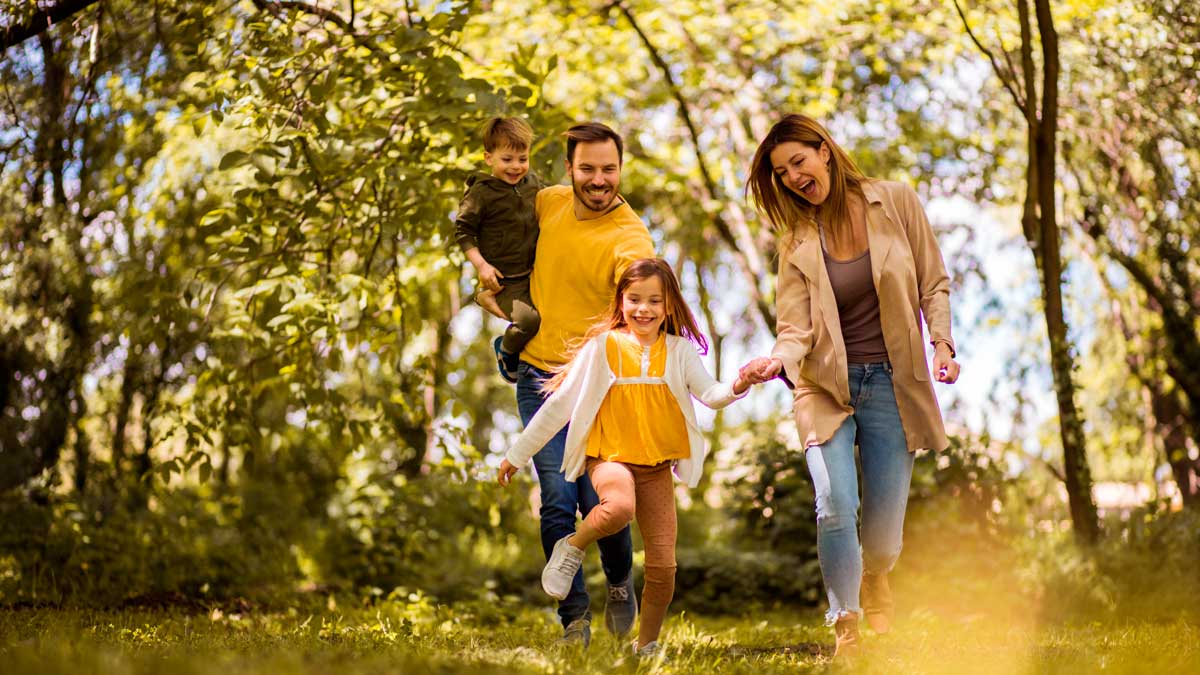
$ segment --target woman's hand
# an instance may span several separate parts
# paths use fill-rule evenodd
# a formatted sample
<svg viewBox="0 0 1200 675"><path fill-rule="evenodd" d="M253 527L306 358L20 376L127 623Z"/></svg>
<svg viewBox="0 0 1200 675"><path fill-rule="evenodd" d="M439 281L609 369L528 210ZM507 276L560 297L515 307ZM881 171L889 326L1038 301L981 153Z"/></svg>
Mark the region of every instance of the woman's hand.
<svg viewBox="0 0 1200 675"><path fill-rule="evenodd" d="M498 483L503 487L507 487L509 484L513 475L520 470L518 467L510 463L507 459L503 459L498 471L497 478Z"/></svg>
<svg viewBox="0 0 1200 675"><path fill-rule="evenodd" d="M949 346L943 342L938 342L935 347L935 352L933 362L933 367L936 381L952 385L958 379L960 372L960 365L952 358Z"/></svg>
<svg viewBox="0 0 1200 675"><path fill-rule="evenodd" d="M782 360L776 357L758 357L745 364L739 371L739 377L747 381L752 384L757 384L765 382L777 377L782 368Z"/></svg>

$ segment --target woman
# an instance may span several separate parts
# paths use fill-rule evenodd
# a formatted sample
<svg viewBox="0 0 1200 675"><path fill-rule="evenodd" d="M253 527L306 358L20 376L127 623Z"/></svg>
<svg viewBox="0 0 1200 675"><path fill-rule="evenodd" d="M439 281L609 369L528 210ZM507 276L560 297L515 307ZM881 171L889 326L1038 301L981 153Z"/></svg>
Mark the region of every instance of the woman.
<svg viewBox="0 0 1200 675"><path fill-rule="evenodd" d="M858 618L863 613L876 633L889 631L892 605L887 575L899 555L914 452L922 448L941 450L948 446L928 367L919 316L926 318L938 382L953 383L959 374L951 332L949 281L937 243L914 190L903 184L866 177L816 120L792 113L774 125L755 153L747 188L758 210L782 236L777 287L777 340L771 355L753 360L742 369L756 381L782 375L794 392L794 413L816 493L819 558L830 607L825 619L836 628L837 656L853 655L859 649ZM856 521L859 501L854 445L860 446L863 475L861 545Z"/></svg>

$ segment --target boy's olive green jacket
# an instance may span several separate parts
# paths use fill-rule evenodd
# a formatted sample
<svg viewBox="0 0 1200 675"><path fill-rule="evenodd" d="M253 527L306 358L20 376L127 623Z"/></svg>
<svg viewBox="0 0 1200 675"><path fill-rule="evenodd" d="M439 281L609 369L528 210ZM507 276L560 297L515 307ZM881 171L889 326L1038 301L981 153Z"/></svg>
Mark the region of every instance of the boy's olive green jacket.
<svg viewBox="0 0 1200 675"><path fill-rule="evenodd" d="M543 185L536 175L528 173L515 185L489 174L477 173L467 178L467 188L459 206L455 222L456 239L464 252L476 247L487 262L498 269L505 276L517 276L527 273L532 269L539 230L535 209L536 194Z"/></svg>
<svg viewBox="0 0 1200 675"><path fill-rule="evenodd" d="M908 449L944 450L948 444L930 376L921 322L922 314L929 331L929 343L945 342L954 353L949 296L949 279L935 238L915 190L902 183L871 179L861 185L868 205L867 225L872 274L879 301L881 326L892 371L894 390ZM772 355L781 359L787 380L794 385L794 413L804 448L827 442L853 410L850 404L847 360L835 298L824 263L820 239L816 228L802 228L780 254L777 291L777 340Z"/></svg>

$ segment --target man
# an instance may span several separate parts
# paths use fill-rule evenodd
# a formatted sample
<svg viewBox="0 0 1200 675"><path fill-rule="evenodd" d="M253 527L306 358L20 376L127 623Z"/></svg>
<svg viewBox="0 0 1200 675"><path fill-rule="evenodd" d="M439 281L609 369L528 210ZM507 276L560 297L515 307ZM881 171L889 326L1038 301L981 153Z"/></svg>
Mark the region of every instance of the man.
<svg viewBox="0 0 1200 675"><path fill-rule="evenodd" d="M636 213L618 193L623 157L623 141L619 134L602 123L584 123L568 129L566 167L572 186L552 186L537 193L536 209L540 231L531 283L532 298L542 315L540 330L523 350L518 371L517 400L523 423L528 424L545 400L540 383L569 360L571 350L606 311L615 295L616 281L633 260L655 256L649 232ZM562 429L533 459L541 489L541 540L548 560L555 542L575 531L576 511L585 516L599 501L587 475L569 483L561 472L567 429ZM619 635L630 631L638 613L632 578L632 543L628 525L623 531L598 541L603 570L609 584L604 618L608 629ZM568 595L560 603L558 612L564 627L563 643L590 643L590 603L581 569L576 575Z"/></svg>

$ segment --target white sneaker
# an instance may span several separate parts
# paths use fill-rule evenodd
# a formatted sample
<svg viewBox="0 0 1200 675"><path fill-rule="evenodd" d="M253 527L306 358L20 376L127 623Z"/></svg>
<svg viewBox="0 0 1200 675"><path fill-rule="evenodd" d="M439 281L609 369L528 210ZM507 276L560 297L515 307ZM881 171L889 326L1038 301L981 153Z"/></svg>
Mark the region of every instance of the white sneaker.
<svg viewBox="0 0 1200 675"><path fill-rule="evenodd" d="M575 575L581 567L584 555L584 551L568 543L569 535L559 540L554 546L549 560L543 570L541 580L544 592L558 600L564 600L569 592Z"/></svg>
<svg viewBox="0 0 1200 675"><path fill-rule="evenodd" d="M634 640L631 646L633 652L636 657L646 659L659 659L663 661L667 661L663 650L657 641L652 641L643 646L639 646L637 640Z"/></svg>

